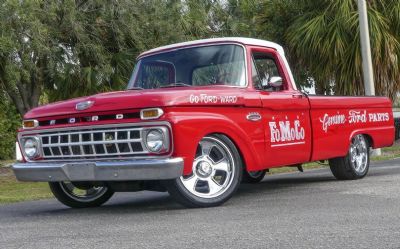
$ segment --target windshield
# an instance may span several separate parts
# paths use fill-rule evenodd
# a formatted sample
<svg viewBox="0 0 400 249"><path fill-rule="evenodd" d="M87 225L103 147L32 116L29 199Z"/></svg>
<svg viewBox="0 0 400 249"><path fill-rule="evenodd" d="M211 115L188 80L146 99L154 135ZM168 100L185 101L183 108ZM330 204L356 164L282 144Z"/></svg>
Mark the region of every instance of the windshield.
<svg viewBox="0 0 400 249"><path fill-rule="evenodd" d="M211 45L213 46L196 47L176 50L145 57L139 60L129 83L128 89L140 88L147 89L152 89L164 87L195 86L223 85L236 86L246 86L245 73L245 69L244 48L238 45Z"/></svg>

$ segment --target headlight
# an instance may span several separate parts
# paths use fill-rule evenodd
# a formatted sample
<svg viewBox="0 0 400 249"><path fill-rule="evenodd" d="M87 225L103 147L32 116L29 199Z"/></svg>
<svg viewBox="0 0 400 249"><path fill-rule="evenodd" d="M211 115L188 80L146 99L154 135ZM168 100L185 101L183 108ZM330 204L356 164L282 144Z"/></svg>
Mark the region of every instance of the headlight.
<svg viewBox="0 0 400 249"><path fill-rule="evenodd" d="M157 129L152 129L148 131L146 135L146 145L150 152L159 152L165 147L164 142L165 144L164 134L161 130Z"/></svg>
<svg viewBox="0 0 400 249"><path fill-rule="evenodd" d="M28 138L24 139L23 144L23 149L25 154L29 159L33 159L39 156L39 143L37 138L31 137L33 138Z"/></svg>

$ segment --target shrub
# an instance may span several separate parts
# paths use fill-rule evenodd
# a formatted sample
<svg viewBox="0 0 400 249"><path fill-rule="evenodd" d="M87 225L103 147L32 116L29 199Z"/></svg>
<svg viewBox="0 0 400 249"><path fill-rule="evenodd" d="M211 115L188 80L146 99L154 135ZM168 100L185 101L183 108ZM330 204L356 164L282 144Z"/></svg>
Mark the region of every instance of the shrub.
<svg viewBox="0 0 400 249"><path fill-rule="evenodd" d="M0 160L11 159L15 158L15 145L17 129L20 127L21 121L20 117L15 108L9 101L4 98L0 98Z"/></svg>

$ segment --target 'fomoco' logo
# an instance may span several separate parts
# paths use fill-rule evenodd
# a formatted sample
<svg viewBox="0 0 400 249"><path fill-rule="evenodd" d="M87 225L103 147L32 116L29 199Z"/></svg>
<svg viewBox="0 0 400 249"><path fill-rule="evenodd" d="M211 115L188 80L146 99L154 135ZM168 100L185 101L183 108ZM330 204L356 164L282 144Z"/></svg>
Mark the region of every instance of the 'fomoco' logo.
<svg viewBox="0 0 400 249"><path fill-rule="evenodd" d="M305 135L305 130L301 125L299 120L294 120L293 125L292 125L290 121L279 121L278 124L274 121L269 122L270 131L271 133L271 142L272 144L276 143L280 143L280 145L285 145L288 143L293 142L304 141Z"/></svg>

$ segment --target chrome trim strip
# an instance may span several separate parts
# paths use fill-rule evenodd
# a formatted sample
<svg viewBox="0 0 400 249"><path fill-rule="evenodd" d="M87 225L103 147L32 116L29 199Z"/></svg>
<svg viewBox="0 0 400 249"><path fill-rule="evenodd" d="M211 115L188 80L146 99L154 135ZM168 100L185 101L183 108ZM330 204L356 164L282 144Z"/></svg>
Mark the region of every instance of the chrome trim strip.
<svg viewBox="0 0 400 249"><path fill-rule="evenodd" d="M16 161L20 162L23 161L22 151L21 150L18 142L16 142Z"/></svg>
<svg viewBox="0 0 400 249"><path fill-rule="evenodd" d="M251 112L246 116L247 120L252 121L258 121L262 119L262 116L257 112Z"/></svg>
<svg viewBox="0 0 400 249"><path fill-rule="evenodd" d="M17 163L12 166L14 173L19 181L41 181L45 182L68 181L120 181L143 180L151 180L174 179L182 176L184 161L182 158L167 158L165 159L130 160L108 161L101 162L91 161L87 162L43 163Z"/></svg>

